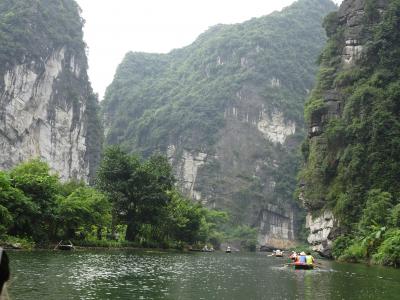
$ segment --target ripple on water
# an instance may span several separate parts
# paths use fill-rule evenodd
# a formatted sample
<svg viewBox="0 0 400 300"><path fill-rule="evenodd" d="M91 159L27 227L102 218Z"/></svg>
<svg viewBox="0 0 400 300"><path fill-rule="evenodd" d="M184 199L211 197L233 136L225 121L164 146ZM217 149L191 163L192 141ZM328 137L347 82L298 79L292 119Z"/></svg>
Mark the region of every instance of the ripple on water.
<svg viewBox="0 0 400 300"><path fill-rule="evenodd" d="M56 252L11 253L14 276L11 289L12 299L82 299L86 300L97 299L257 299L363 299L358 296L372 295L378 297L383 295L387 298L399 292L399 287L394 283L399 282L399 273L386 274L374 268L359 270L353 266L327 263L325 268L309 271L293 270L293 268L282 266L286 261L269 258L262 254L238 254L212 253L208 254L200 253L192 254L129 252L130 251L57 253ZM359 286L357 295L354 291L355 286ZM381 292L385 287L385 293Z"/></svg>

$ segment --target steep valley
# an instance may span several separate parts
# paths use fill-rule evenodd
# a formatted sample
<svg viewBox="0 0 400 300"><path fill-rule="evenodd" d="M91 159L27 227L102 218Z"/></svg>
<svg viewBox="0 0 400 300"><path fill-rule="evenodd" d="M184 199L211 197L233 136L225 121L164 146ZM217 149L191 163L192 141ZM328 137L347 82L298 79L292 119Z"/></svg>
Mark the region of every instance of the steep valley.
<svg viewBox="0 0 400 300"><path fill-rule="evenodd" d="M245 224L258 229L258 244L280 247L289 247L298 238L297 233L303 219L302 210L293 198L300 161L298 149L304 134L303 108L304 102L313 86L317 67L315 63L326 41L326 36L321 24L325 15L337 9L333 2L326 0L299 0L291 6L267 16L252 19L242 24L213 26L189 46L164 54L128 53L119 67L112 83L108 88L102 106L105 125L106 145L120 144L128 151L137 152L146 157L156 152L165 153L174 167L178 187L189 197L209 207L229 211L233 225Z"/></svg>

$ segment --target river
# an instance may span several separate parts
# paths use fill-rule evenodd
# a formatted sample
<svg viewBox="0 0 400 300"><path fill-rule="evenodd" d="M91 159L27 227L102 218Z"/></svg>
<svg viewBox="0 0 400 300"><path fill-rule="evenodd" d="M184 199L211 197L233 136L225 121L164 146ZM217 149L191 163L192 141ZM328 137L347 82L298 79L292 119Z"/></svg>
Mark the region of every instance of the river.
<svg viewBox="0 0 400 300"><path fill-rule="evenodd" d="M54 299L243 299L247 300L256 299L400 299L400 270L381 267L323 261L320 269L309 271L295 270L284 265L288 259L269 257L264 253L176 253L156 251L114 251L54 251L10 252L12 279L9 286L9 292L12 300L23 299L37 299L41 300Z"/></svg>

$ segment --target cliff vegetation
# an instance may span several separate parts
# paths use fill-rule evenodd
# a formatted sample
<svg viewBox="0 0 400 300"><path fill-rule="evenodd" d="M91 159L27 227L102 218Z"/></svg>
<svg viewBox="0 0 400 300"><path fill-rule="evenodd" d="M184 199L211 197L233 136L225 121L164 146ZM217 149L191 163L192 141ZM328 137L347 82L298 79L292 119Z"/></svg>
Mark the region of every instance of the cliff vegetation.
<svg viewBox="0 0 400 300"><path fill-rule="evenodd" d="M255 18L241 24L227 25L217 25L200 35L194 43L184 48L174 50L168 54L128 53L119 67L112 83L107 90L102 106L107 128L106 143L111 144L122 144L126 149L138 151L147 155L156 150L166 150L169 145L179 143L200 149L215 145L218 131L224 126L224 109L235 103L238 94L242 91L244 86L249 85L259 93L266 107L271 113L275 110L282 111L286 120L292 120L301 125L303 121L302 112L305 95L314 82L315 59L325 40L321 27L322 18L326 13L336 8L330 0L301 0L284 10L261 18Z"/></svg>
<svg viewBox="0 0 400 300"><path fill-rule="evenodd" d="M333 254L336 258L352 261L370 261L384 265L400 266L400 232L399 228L400 194L400 107L399 103L400 79L400 34L398 29L400 25L400 0L389 1L362 1L363 7L362 29L358 34L358 43L363 45L362 55L352 67L343 67L342 50L345 43L346 26L339 18L337 13L330 14L325 20L325 25L329 38L328 44L320 58L320 68L317 85L305 107L305 115L310 128L310 137L301 145L306 165L299 175L304 185L303 196L305 205L315 216L327 209L333 211L340 224L333 247ZM332 109L333 100L340 105Z"/></svg>
<svg viewBox="0 0 400 300"><path fill-rule="evenodd" d="M128 152L136 152L146 157L157 151L168 154L178 181L178 185L186 195L211 207L228 211L234 224L259 228L263 209L268 211L268 204L274 205L274 213L284 221L293 239L293 224L292 211L300 211L292 196L296 186L296 176L300 160L297 150L302 138L304 125L303 112L304 101L313 85L317 68L316 60L326 40L326 36L321 25L324 16L337 8L330 0L301 0L278 12L238 24L214 26L201 35L190 46L174 50L167 54L128 53L118 68L112 83L108 88L102 106L105 123L105 140L107 145L119 145Z"/></svg>

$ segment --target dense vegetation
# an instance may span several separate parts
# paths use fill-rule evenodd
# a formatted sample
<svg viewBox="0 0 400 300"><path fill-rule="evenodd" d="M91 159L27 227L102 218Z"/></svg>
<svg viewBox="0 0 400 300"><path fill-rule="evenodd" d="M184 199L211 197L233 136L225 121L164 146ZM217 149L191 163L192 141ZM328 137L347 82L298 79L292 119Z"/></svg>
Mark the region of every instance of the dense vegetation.
<svg viewBox="0 0 400 300"><path fill-rule="evenodd" d="M102 106L105 120L106 144L119 144L129 152L137 152L146 157L157 151L165 153L171 144L176 151L171 159L179 186L188 196L192 196L191 191L185 190L181 164L185 153L207 153L207 160L198 170L193 189L209 207L215 207L228 211L234 224L244 224L254 227L258 227L260 212L271 203L286 212L296 206L292 196L296 186L295 180L300 160L296 152L297 146L302 141L303 119L303 104L308 92L312 87L317 69L316 60L327 38L321 25L324 16L337 7L329 0L301 0L280 11L239 24L214 26L201 35L190 45L166 54L128 53L119 67L112 83L108 88ZM277 112L282 113L284 122L296 124L296 135L287 139L284 145L274 143L264 136L257 126L261 114L271 115ZM239 113L236 119L227 114L236 108Z"/></svg>
<svg viewBox="0 0 400 300"><path fill-rule="evenodd" d="M156 155L144 162L135 156L129 156L117 147L108 149L104 156L95 188L88 186L81 182L72 182L61 183L56 175L51 173L47 164L37 160L24 163L7 172L0 172L0 240L6 243L19 243L30 246L34 245L43 246L61 239L71 239L78 245L113 246L170 247L180 248L187 244L200 246L208 243L218 247L221 242L228 239L242 241L245 248L254 249L256 232L246 227L235 228L230 232L224 233L228 220L227 213L208 210L182 197L173 187L174 179L171 172L171 168L164 157Z"/></svg>
<svg viewBox="0 0 400 300"><path fill-rule="evenodd" d="M84 48L82 28L83 21L79 14L79 8L75 1L71 0L34 0L30 1L20 0L3 0L0 3L0 69L2 71L16 64L33 61L39 63L56 49L66 46L75 50L75 54L84 55Z"/></svg>
<svg viewBox="0 0 400 300"><path fill-rule="evenodd" d="M305 184L305 205L316 214L321 210L331 209L339 220L340 233L334 244L333 255L337 258L354 261L366 260L381 264L400 266L400 231L399 227L400 195L400 108L399 104L400 90L400 34L398 29L400 25L400 0L391 0L387 9L381 18L375 1L365 1L364 29L361 33L361 42L365 44L362 57L355 66L348 68L341 68L341 55L345 29L340 24L335 13L330 15L325 22L330 39L326 48L321 57L321 66L318 83L306 107L306 116L311 124L322 115L327 115L328 108L323 99L324 91L335 89L343 96L343 106L338 116L323 119L321 135L308 140L303 145L303 153L307 163L300 176Z"/></svg>
<svg viewBox="0 0 400 300"><path fill-rule="evenodd" d="M170 144L182 144L199 149L214 145L217 134L224 124L224 109L236 101L237 95L246 85L250 85L255 92L259 94L270 111L278 110L284 112L286 119L295 121L302 125L302 112L303 102L308 89L312 87L316 67L314 63L325 39L321 26L322 18L326 13L336 8L330 0L301 0L282 11L260 18L255 18L241 24L229 25L216 25L201 35L192 45L164 54L128 53L119 67L113 82L109 87L102 103L108 130L106 140L107 144L121 144L128 149L148 155L156 150L165 151ZM271 86L270 81L278 78L282 87L276 88Z"/></svg>

